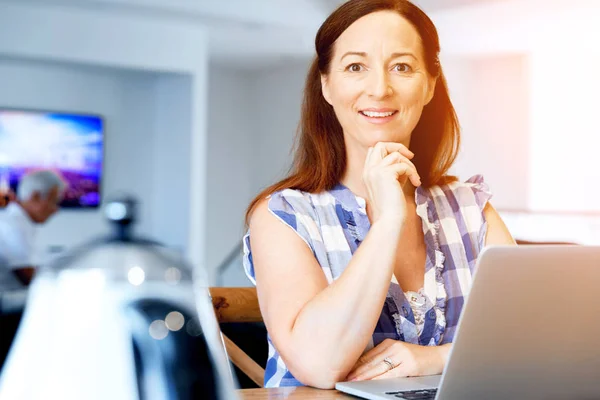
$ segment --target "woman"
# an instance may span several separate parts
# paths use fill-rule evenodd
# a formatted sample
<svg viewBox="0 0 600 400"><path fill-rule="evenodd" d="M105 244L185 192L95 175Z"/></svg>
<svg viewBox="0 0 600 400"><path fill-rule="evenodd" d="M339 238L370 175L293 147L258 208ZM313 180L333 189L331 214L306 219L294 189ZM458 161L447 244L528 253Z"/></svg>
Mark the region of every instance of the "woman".
<svg viewBox="0 0 600 400"><path fill-rule="evenodd" d="M245 238L245 270L257 286L260 306L269 334L269 358L264 378L267 387L298 385L332 388L337 381L371 379L438 374L443 370L464 299L469 289L477 257L485 245L515 243L502 221L488 200L492 195L479 175L463 183L446 175L458 152L459 126L438 59L439 43L435 26L421 10L406 0L351 0L339 7L322 25L316 36L317 57L307 76L297 153L291 175L258 195L247 211L249 230Z"/></svg>

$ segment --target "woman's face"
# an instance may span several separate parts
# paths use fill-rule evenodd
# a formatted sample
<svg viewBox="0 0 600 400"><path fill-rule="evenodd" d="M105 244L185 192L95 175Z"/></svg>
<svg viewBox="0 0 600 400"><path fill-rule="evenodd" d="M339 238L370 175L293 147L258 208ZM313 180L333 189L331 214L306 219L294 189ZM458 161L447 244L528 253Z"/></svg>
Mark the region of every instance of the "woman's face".
<svg viewBox="0 0 600 400"><path fill-rule="evenodd" d="M323 94L328 103L332 105L344 132L346 145L365 149L381 141L402 143L409 146L411 134L421 115L423 107L431 100L434 91L435 81L426 70L421 40L415 28L396 12L382 11L369 14L359 19L340 35L335 44L329 74L322 76Z"/></svg>

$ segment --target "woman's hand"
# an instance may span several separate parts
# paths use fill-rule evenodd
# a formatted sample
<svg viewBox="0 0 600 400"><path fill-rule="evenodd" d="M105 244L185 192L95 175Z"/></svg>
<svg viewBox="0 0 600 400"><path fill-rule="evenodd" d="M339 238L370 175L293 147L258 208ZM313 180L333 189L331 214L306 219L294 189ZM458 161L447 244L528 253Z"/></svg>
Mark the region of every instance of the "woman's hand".
<svg viewBox="0 0 600 400"><path fill-rule="evenodd" d="M416 187L420 186L421 181L414 165L410 160L414 155L410 150L400 143L388 142L379 142L373 147L369 148L363 170L363 181L367 189L368 197L367 202L369 209L369 215L372 224L381 219L388 220L404 221L406 214L406 201L403 191L403 187L409 180Z"/></svg>
<svg viewBox="0 0 600 400"><path fill-rule="evenodd" d="M447 354L449 349L449 345L437 346L424 346L407 343L390 339L386 339L380 344L361 356L347 377L346 381L357 380L363 380L393 378L398 377L409 377L441 374L445 365Z"/></svg>

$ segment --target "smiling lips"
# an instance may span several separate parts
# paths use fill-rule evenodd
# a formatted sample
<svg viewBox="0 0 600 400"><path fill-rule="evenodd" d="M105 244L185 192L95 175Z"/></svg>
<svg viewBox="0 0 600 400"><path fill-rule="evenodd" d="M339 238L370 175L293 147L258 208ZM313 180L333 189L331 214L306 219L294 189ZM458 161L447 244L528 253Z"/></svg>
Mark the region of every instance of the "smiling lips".
<svg viewBox="0 0 600 400"><path fill-rule="evenodd" d="M394 115L399 111L390 109L366 109L358 112L367 120L372 123L379 123L377 124L385 123L393 119Z"/></svg>

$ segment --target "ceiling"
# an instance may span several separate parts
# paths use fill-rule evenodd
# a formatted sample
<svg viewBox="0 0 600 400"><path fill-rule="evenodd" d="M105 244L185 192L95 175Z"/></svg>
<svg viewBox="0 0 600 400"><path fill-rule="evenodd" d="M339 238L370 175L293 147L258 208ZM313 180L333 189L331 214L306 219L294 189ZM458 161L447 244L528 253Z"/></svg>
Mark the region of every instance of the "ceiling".
<svg viewBox="0 0 600 400"><path fill-rule="evenodd" d="M1 0L21 3L56 4L71 7L95 9L101 12L116 12L147 16L151 18L172 19L191 24L199 24L209 29L210 47L212 61L219 64L231 65L243 69L248 68L252 69L297 58L307 58L313 54L313 44L314 36L319 26L334 9L345 0L155 0ZM429 14L467 6L481 5L505 0L413 0Z"/></svg>
<svg viewBox="0 0 600 400"><path fill-rule="evenodd" d="M504 0L415 0L415 3L419 5L421 8L427 12L437 12L439 11L468 6L474 6L481 5L487 3L498 2Z"/></svg>
<svg viewBox="0 0 600 400"><path fill-rule="evenodd" d="M241 14L235 23L228 27L211 25L211 46L215 61L224 64L239 63L240 61L250 68L259 68L265 64L284 63L295 58L307 58L314 54L314 37L319 27L331 12L346 0L264 0L271 5L264 9L270 12L261 12L262 21L254 20L250 22L251 13L243 12L240 8ZM481 6L507 0L412 0L429 14L455 10L466 7ZM246 4L262 2L263 0L246 0ZM232 28L240 34L232 33Z"/></svg>
<svg viewBox="0 0 600 400"><path fill-rule="evenodd" d="M245 5L254 4L253 10L261 9L260 14L256 15L246 7L232 7L237 11L227 15L229 24L224 25L207 22L211 32L211 47L214 59L218 63L229 65L234 64L241 68L240 63L249 68L259 68L264 65L279 64L298 58L308 58L314 54L314 37L320 25L334 9L346 0L243 0ZM415 0L413 1L429 14L472 6L479 6L507 0ZM259 2L264 8L258 6Z"/></svg>
<svg viewBox="0 0 600 400"><path fill-rule="evenodd" d="M455 9L460 7L481 5L483 4L501 1L504 0L413 0L413 3L418 4L425 12L437 12L442 10ZM333 11L336 7L345 2L345 0L314 0L316 3L321 3L324 10ZM303 0L307 2L313 0Z"/></svg>

